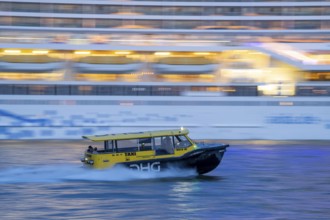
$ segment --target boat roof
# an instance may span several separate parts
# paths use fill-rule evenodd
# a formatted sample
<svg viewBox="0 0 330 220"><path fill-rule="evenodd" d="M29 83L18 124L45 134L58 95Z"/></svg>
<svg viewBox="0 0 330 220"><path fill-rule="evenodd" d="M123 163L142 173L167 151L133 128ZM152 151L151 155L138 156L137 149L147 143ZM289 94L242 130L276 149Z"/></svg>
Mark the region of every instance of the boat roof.
<svg viewBox="0 0 330 220"><path fill-rule="evenodd" d="M136 132L128 133L108 134L100 135L82 136L82 137L89 140L99 142L97 141L117 140L135 139L140 138L148 138L160 136L182 135L187 135L189 132L189 130L185 128L180 128L182 129L162 130L154 131Z"/></svg>

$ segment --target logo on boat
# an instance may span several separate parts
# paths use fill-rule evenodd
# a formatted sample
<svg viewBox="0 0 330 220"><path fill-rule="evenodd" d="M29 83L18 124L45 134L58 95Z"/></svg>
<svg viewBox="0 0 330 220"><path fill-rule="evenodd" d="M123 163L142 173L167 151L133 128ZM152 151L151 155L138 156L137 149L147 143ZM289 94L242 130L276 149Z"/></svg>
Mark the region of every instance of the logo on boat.
<svg viewBox="0 0 330 220"><path fill-rule="evenodd" d="M129 166L131 169L140 171L155 172L160 172L160 162L155 162L151 163L150 162L146 163L132 164L129 165Z"/></svg>

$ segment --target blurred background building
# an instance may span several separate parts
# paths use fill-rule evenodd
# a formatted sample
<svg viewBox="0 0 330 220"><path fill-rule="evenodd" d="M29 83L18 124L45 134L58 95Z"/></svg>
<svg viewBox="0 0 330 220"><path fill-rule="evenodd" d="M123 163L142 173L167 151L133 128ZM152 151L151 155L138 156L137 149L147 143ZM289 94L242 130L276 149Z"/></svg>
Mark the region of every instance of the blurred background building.
<svg viewBox="0 0 330 220"><path fill-rule="evenodd" d="M170 0L120 0L116 1L96 0L79 1L75 0L0 0L0 138L7 139L32 138L80 138L80 136L94 133L135 131L184 126L189 128L195 137L217 139L329 139L330 135L330 46L330 1L285 1L259 0L255 1L189 0L176 1Z"/></svg>

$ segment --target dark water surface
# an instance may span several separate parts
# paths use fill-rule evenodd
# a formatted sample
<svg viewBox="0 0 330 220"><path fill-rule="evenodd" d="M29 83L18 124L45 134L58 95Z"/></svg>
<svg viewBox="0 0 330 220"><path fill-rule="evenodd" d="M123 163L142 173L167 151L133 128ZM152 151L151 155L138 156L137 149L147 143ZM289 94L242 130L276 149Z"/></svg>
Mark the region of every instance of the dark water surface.
<svg viewBox="0 0 330 220"><path fill-rule="evenodd" d="M84 170L79 160L85 148L85 144L74 142L39 141L32 142L0 141L0 219L190 219L330 219L330 143L317 144L309 143L291 145L274 143L233 144L227 151L220 166L215 170L207 175L198 177L191 172L186 173L178 170L173 170L163 173L138 173L123 169L100 171Z"/></svg>

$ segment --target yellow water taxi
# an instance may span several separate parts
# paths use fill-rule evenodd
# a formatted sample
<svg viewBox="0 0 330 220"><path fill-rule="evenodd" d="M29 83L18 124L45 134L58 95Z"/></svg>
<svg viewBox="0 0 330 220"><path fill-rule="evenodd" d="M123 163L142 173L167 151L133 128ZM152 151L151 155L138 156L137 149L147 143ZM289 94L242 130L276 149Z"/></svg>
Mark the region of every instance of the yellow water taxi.
<svg viewBox="0 0 330 220"><path fill-rule="evenodd" d="M216 168L220 163L228 145L226 144L219 144L215 146L202 147L188 137L189 129L181 128L182 129L151 131L131 133L112 134L88 136L83 136L83 138L96 142L103 142L102 150L90 145L84 154L84 156L81 160L86 166L99 169L109 168L120 165L136 170L141 171L159 172L169 168L194 169L199 174L204 174L209 172Z"/></svg>

